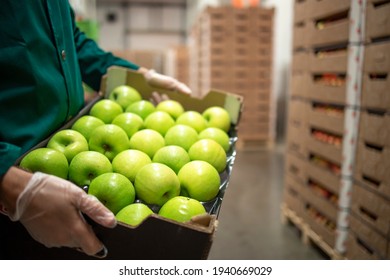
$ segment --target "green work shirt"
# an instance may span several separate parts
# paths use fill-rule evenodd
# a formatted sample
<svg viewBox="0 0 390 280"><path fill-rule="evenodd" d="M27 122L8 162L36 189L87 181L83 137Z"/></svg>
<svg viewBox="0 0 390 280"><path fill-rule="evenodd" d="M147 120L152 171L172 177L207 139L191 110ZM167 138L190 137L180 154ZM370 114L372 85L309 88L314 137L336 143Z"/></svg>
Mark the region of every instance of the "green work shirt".
<svg viewBox="0 0 390 280"><path fill-rule="evenodd" d="M15 162L17 158L48 136L73 116L77 114L84 104L84 94L82 84L84 82L95 90L99 89L101 78L106 72L108 67L115 65L137 70L139 66L116 57L110 53L102 50L94 41L87 38L76 26L73 12L67 0L2 0L0 10L0 162L0 176L4 174Z"/></svg>

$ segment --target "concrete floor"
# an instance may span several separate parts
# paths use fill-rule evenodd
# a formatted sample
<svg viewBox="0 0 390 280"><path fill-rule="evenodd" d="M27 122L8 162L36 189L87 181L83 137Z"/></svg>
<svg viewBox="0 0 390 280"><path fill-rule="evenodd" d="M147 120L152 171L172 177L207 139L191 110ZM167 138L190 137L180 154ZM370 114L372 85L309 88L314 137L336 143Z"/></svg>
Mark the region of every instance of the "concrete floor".
<svg viewBox="0 0 390 280"><path fill-rule="evenodd" d="M323 253L312 245L304 245L301 241L299 232L294 225L282 225L280 217L280 207L283 193L284 151L284 145L278 145L271 149L265 149L258 151L238 151L227 191L225 195L219 215L219 223L213 244L208 259L241 259L296 260L317 260L328 259Z"/></svg>

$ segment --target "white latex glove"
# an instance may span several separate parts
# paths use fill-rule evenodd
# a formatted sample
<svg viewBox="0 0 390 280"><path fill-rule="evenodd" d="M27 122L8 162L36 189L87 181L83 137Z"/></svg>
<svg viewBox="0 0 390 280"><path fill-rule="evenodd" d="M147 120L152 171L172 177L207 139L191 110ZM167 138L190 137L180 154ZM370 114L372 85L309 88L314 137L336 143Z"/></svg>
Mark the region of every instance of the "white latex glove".
<svg viewBox="0 0 390 280"><path fill-rule="evenodd" d="M107 253L107 249L96 237L92 229L82 217L81 212L84 213L98 223L106 227L112 228L116 226L116 220L114 214L110 211L93 196L86 194L82 189L71 183L58 177L37 172L32 177L23 191L18 196L14 213L7 213L11 220L16 221L20 221L34 239L48 247L68 247L75 248L89 255L93 255L97 257L105 257Z"/></svg>
<svg viewBox="0 0 390 280"><path fill-rule="evenodd" d="M146 80L149 84L150 85L154 87L159 88L170 90L174 90L184 94L191 95L192 92L188 86L169 76L157 73L155 70L148 70L143 74Z"/></svg>

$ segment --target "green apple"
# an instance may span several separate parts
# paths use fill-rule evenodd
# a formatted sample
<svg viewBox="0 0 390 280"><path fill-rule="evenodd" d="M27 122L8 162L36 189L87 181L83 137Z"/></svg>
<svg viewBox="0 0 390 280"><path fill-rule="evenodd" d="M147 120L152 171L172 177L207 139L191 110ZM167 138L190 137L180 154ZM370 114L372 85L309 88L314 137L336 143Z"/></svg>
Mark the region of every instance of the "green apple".
<svg viewBox="0 0 390 280"><path fill-rule="evenodd" d="M135 182L134 184L137 196L141 200L146 203L161 206L171 198L179 195L180 191L180 183L178 177L174 171L166 165L159 163L152 163L146 165L140 169L135 178Z"/></svg>
<svg viewBox="0 0 390 280"><path fill-rule="evenodd" d="M98 152L94 151L85 151L76 155L72 160L69 165L69 180L73 182L79 186L89 186L93 179L100 175L108 172L112 172L112 167L111 163L108 158L104 155Z"/></svg>
<svg viewBox="0 0 390 280"><path fill-rule="evenodd" d="M133 203L135 199L135 192L133 184L128 180L125 176L118 173L104 173L93 179L88 189L88 193L96 197L103 204L116 215L124 207Z"/></svg>
<svg viewBox="0 0 390 280"><path fill-rule="evenodd" d="M222 146L215 141L211 139L202 139L199 140L191 146L188 152L191 160L202 160L207 162L214 166L219 173L225 170L227 162L227 158L226 153Z"/></svg>
<svg viewBox="0 0 390 280"><path fill-rule="evenodd" d="M132 149L128 149L121 152L113 159L112 163L113 171L121 174L125 176L134 184L135 177L138 172L141 168L147 164L152 163L152 161L149 156L145 153L139 150Z"/></svg>
<svg viewBox="0 0 390 280"><path fill-rule="evenodd" d="M180 146L186 150L187 152L189 149L195 142L199 140L197 131L193 128L191 126L180 124L176 124L167 131L164 137L166 145L175 145Z"/></svg>
<svg viewBox="0 0 390 280"><path fill-rule="evenodd" d="M112 124L118 125L120 127L125 131L129 138L130 139L133 134L143 128L144 123L143 119L139 116L133 113L126 112L117 116L112 122Z"/></svg>
<svg viewBox="0 0 390 280"><path fill-rule="evenodd" d="M57 132L51 137L47 144L47 148L51 148L63 153L66 157L69 163L70 163L74 156L83 151L88 151L89 149L88 143L84 136L80 133L75 130L69 129L65 129Z"/></svg>
<svg viewBox="0 0 390 280"><path fill-rule="evenodd" d="M216 127L221 129L227 132L229 131L231 124L231 119L229 114L227 110L221 107L217 106L213 106L208 108L202 113L202 115L207 123L207 127Z"/></svg>
<svg viewBox="0 0 390 280"><path fill-rule="evenodd" d="M140 93L134 88L130 86L126 85L122 85L117 87L112 90L108 97L109 99L114 101L120 105L123 109L124 110L131 104L137 101L143 100L142 99L142 97Z"/></svg>
<svg viewBox="0 0 390 280"><path fill-rule="evenodd" d="M207 201L211 200L216 197L219 191L220 186L221 182L219 174L217 170L210 164L204 161L199 160L195 160L188 163L182 167L178 174L179 179L181 188L181 195L185 196L201 201Z"/></svg>
<svg viewBox="0 0 390 280"><path fill-rule="evenodd" d="M150 114L155 111L155 105L151 102L147 100L139 100L141 101L137 101L129 105L125 110L127 112L129 112L134 113L138 115L143 119L144 119Z"/></svg>
<svg viewBox="0 0 390 280"><path fill-rule="evenodd" d="M72 125L71 129L75 130L82 134L86 139L88 142L91 133L97 127L105 124L103 121L93 116L89 115L85 115L81 117Z"/></svg>
<svg viewBox="0 0 390 280"><path fill-rule="evenodd" d="M159 215L166 218L174 220L180 222L186 222L190 221L192 217L203 214L206 214L206 211L203 205L197 200L187 197L181 196L177 196L172 198L163 205L159 211Z"/></svg>
<svg viewBox="0 0 390 280"><path fill-rule="evenodd" d="M106 124L110 124L116 116L124 112L122 108L119 104L114 101L108 99L104 99L95 103L90 110L89 114L100 119Z"/></svg>
<svg viewBox="0 0 390 280"><path fill-rule="evenodd" d="M164 147L163 147L156 152L153 158L153 162L156 162L164 164L171 168L171 169L175 171L175 173L178 173L182 166L189 162L190 158L186 150L183 148L179 146L173 145L169 145Z"/></svg>
<svg viewBox="0 0 390 280"><path fill-rule="evenodd" d="M159 133L158 132L151 129L144 129L137 132L131 137L129 145L131 149L134 149L139 150L145 153L152 159L154 155L158 150L164 146L165 146L165 141L163 136Z"/></svg>
<svg viewBox="0 0 390 280"><path fill-rule="evenodd" d="M116 215L116 219L121 222L125 223L132 226L137 226L149 216L153 214L153 211L146 205L142 203L135 203L128 205L121 209Z"/></svg>
<svg viewBox="0 0 390 280"><path fill-rule="evenodd" d="M211 139L215 141L221 145L225 151L226 152L228 152L230 148L230 139L227 133L223 130L219 128L213 127L209 127L204 130L200 133L199 134L199 139Z"/></svg>
<svg viewBox="0 0 390 280"><path fill-rule="evenodd" d="M186 111L178 117L176 121L177 124L182 124L187 125L192 127L199 133L207 127L207 124L205 118L199 112L193 111Z"/></svg>
<svg viewBox="0 0 390 280"><path fill-rule="evenodd" d="M156 109L158 111L163 111L167 113L175 120L183 113L184 113L185 109L183 107L178 101L169 99L168 100L164 100L157 104Z"/></svg>
<svg viewBox="0 0 390 280"><path fill-rule="evenodd" d="M56 150L49 148L45 147L35 149L27 153L22 159L19 166L24 169L31 172L41 172L53 175L67 180L69 166L68 161L64 154Z"/></svg>
<svg viewBox="0 0 390 280"><path fill-rule="evenodd" d="M163 136L164 136L169 129L173 126L175 125L175 121L168 113L161 111L155 111L147 116L145 119L144 124L146 128L151 129L152 129L158 132Z"/></svg>
<svg viewBox="0 0 390 280"><path fill-rule="evenodd" d="M112 124L105 124L105 125L97 127L92 133L89 140L89 144L90 150L99 152L104 154L111 162L115 156L119 153L129 148L129 139L126 133L123 129L116 125Z"/></svg>

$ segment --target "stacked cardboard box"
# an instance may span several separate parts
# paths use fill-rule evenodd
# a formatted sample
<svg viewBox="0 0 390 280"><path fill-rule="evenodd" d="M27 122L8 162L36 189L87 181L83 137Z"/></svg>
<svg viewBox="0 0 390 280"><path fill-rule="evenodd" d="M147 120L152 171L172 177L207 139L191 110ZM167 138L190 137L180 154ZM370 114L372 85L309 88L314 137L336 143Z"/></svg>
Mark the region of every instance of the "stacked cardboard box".
<svg viewBox="0 0 390 280"><path fill-rule="evenodd" d="M293 50L293 64L291 74L291 92L286 167L285 204L301 216L303 221L327 244L349 259L384 259L390 257L390 178L387 171L390 166L390 96L389 92L390 52L390 0L374 0L360 1L296 0L295 11ZM288 195L293 171L300 176L295 176L295 188L299 199L293 202Z"/></svg>
<svg viewBox="0 0 390 280"><path fill-rule="evenodd" d="M300 171L301 177L294 179L300 188L299 197L299 209L295 214L300 215L309 230L319 237L316 240L340 254L344 253L348 230L347 218L349 210L348 186L352 184L352 173L347 166L349 162L345 156L351 154L353 145L349 146L344 145L354 131L352 120L349 133L346 127L347 119L354 114L354 107L355 101L351 96L347 78L354 79L353 66L353 62L358 66L358 61L352 61L351 57L356 51L356 44L361 38L357 35L352 35L355 28L360 22L351 20L360 11L351 0L334 1L326 0L296 0L294 6L293 45L288 126L285 196L288 189L291 176L291 162L299 160ZM290 208L295 207L286 199L284 203ZM301 119L297 122L297 113Z"/></svg>
<svg viewBox="0 0 390 280"><path fill-rule="evenodd" d="M177 79L189 86L190 69L189 62L189 49L187 45L176 45L168 48L164 57L164 74L168 75Z"/></svg>
<svg viewBox="0 0 390 280"><path fill-rule="evenodd" d="M158 51L140 50L131 50L116 49L110 51L115 55L119 57L130 61L138 65L149 69L153 69L160 73L164 72L163 71L163 55L162 53Z"/></svg>
<svg viewBox="0 0 390 280"><path fill-rule="evenodd" d="M199 96L213 88L237 93L244 97L244 110L241 118L239 130L240 141L258 141L263 143L273 139L273 127L274 121L271 92L272 84L272 53L273 23L274 9L250 8L239 9L228 6L210 7L205 9L194 26L191 35L191 68L197 72L192 72L191 77L194 81L189 83L197 90Z"/></svg>
<svg viewBox="0 0 390 280"><path fill-rule="evenodd" d="M354 183L352 193L350 223L350 232L348 240L347 257L353 259L390 259L390 178L389 174L390 160L390 1L367 0L366 14L364 63L362 75L363 82L361 96L360 119L358 143L356 157L356 164L354 172Z"/></svg>

